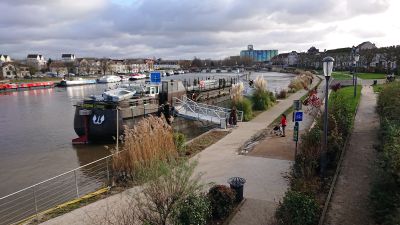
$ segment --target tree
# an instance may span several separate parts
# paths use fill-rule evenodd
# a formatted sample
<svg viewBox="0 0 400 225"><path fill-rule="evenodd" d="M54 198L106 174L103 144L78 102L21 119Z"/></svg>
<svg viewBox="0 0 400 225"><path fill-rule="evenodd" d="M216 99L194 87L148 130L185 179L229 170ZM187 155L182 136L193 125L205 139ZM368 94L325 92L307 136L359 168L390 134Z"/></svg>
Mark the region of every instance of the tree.
<svg viewBox="0 0 400 225"><path fill-rule="evenodd" d="M198 67L198 68L202 67L202 63L200 59L196 57L192 60L191 65L193 67Z"/></svg>
<svg viewBox="0 0 400 225"><path fill-rule="evenodd" d="M29 71L31 79L32 79L32 76L39 71L38 70L36 67L30 66L29 69Z"/></svg>
<svg viewBox="0 0 400 225"><path fill-rule="evenodd" d="M100 61L100 68L103 75L104 75L108 72L110 71L110 63L109 59L105 58L102 58Z"/></svg>

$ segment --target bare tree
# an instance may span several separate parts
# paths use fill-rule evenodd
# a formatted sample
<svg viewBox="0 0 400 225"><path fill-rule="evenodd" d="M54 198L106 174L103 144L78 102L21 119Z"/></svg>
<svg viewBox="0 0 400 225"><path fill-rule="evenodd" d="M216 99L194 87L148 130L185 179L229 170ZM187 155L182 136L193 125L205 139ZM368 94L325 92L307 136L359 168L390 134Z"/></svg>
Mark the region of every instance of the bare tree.
<svg viewBox="0 0 400 225"><path fill-rule="evenodd" d="M110 60L106 58L102 58L100 61L100 68L103 75L104 75L108 72L110 71Z"/></svg>

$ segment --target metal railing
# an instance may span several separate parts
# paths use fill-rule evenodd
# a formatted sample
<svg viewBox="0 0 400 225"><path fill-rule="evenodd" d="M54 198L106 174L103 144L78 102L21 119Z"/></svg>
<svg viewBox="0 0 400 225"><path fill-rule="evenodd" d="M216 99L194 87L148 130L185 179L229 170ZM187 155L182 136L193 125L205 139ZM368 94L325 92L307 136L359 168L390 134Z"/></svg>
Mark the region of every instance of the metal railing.
<svg viewBox="0 0 400 225"><path fill-rule="evenodd" d="M206 121L219 124L226 123L226 121L229 117L232 109L229 109L213 105L209 105L201 103L198 103L190 99L183 95L182 99L174 98L174 106L178 114L185 116L190 117L194 119ZM237 111L237 118L240 123L243 119L243 111Z"/></svg>
<svg viewBox="0 0 400 225"><path fill-rule="evenodd" d="M112 155L110 155L105 157L43 181L13 193L0 198L0 224L2 225L18 223L30 217L39 216L43 212L64 203L74 200L108 186L110 183L110 173L111 159Z"/></svg>

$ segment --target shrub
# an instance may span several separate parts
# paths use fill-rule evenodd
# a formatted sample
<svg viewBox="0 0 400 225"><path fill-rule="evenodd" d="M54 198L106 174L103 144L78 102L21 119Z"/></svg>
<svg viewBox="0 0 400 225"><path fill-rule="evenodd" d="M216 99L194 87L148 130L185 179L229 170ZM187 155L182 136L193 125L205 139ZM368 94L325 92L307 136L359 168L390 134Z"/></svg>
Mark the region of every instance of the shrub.
<svg viewBox="0 0 400 225"><path fill-rule="evenodd" d="M175 213L175 224L187 225L190 224L202 225L206 225L211 216L211 205L208 197L202 194L198 195L193 194L188 196L185 200L178 205L177 210L173 213Z"/></svg>
<svg viewBox="0 0 400 225"><path fill-rule="evenodd" d="M253 108L256 110L265 110L269 108L272 104L269 93L265 91L261 91L259 92L255 91L252 97L253 104Z"/></svg>
<svg viewBox="0 0 400 225"><path fill-rule="evenodd" d="M252 106L252 104L250 100L246 98L243 98L242 100L233 105L234 106L240 111L243 111L243 119L244 121L248 121L252 119L253 115Z"/></svg>
<svg viewBox="0 0 400 225"><path fill-rule="evenodd" d="M278 93L277 98L279 99L283 99L287 98L287 96L288 92L284 89L283 89Z"/></svg>
<svg viewBox="0 0 400 225"><path fill-rule="evenodd" d="M288 191L282 201L279 205L277 210L275 216L279 225L313 225L318 223L319 213L319 209L318 204L314 198L302 193L293 191Z"/></svg>
<svg viewBox="0 0 400 225"><path fill-rule="evenodd" d="M208 196L210 200L211 204L212 211L212 215L214 219L222 219L228 216L233 208L234 204L235 196L235 191L229 187L224 185L214 185L209 191Z"/></svg>
<svg viewBox="0 0 400 225"><path fill-rule="evenodd" d="M322 132L320 128L317 126L302 135L301 136L301 140L299 148L299 152L295 160L294 171L296 177L302 177L307 179L312 177L316 175L319 167L319 163L321 147L321 138Z"/></svg>
<svg viewBox="0 0 400 225"><path fill-rule="evenodd" d="M174 136L174 142L177 150L180 156L181 156L185 155L186 147L185 145L186 141L186 137L183 133L175 132L173 138Z"/></svg>

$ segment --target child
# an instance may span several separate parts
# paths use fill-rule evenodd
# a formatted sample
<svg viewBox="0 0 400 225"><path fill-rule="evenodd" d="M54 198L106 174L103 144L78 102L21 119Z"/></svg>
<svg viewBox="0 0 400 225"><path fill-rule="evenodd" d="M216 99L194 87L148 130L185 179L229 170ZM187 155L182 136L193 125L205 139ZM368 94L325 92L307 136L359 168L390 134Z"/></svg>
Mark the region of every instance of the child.
<svg viewBox="0 0 400 225"><path fill-rule="evenodd" d="M287 124L286 115L284 114L282 114L281 123L282 130L283 132L282 137L285 137L285 128Z"/></svg>

